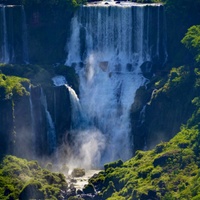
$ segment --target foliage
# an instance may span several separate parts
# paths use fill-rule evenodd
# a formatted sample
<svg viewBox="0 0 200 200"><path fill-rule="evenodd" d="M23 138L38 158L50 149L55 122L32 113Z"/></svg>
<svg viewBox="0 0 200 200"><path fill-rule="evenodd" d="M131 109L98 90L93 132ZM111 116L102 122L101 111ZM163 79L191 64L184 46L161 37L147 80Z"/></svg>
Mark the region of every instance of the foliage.
<svg viewBox="0 0 200 200"><path fill-rule="evenodd" d="M176 87L182 83L188 78L190 74L188 70L185 66L183 66L176 68L172 68L170 71L169 76L168 74L168 79L164 86L163 87L163 91L166 91L172 89L172 90Z"/></svg>
<svg viewBox="0 0 200 200"><path fill-rule="evenodd" d="M16 80L21 80L23 83L27 81L29 82L28 79L30 80L31 84L35 85L50 86L54 83L52 82L51 78L57 75L61 75L65 77L69 85L73 87L78 94L78 88L79 82L78 77L73 68L62 65L57 66L51 65L30 65L32 64L26 65L22 65L4 64L0 64L0 72L2 72L2 76L9 77L17 76L18 78L19 79ZM22 77L23 78L20 78L18 77Z"/></svg>
<svg viewBox="0 0 200 200"><path fill-rule="evenodd" d="M0 74L0 99L11 99L9 98L20 96L27 95L29 94L26 88L30 82L28 79L18 77L14 76L7 76L3 74Z"/></svg>
<svg viewBox="0 0 200 200"><path fill-rule="evenodd" d="M171 96L173 99L173 96L177 96L177 92L178 92L180 97L183 96L187 95L186 94L185 92L190 90L189 88L194 85L195 80L197 83L198 76L194 74L194 72L187 66L183 66L176 68L172 68L169 73L167 77L163 77L156 82L155 83L154 85L156 89L153 94L150 102L155 98L156 98L160 95L165 95L166 97Z"/></svg>
<svg viewBox="0 0 200 200"><path fill-rule="evenodd" d="M198 144L197 139L200 135L199 129L195 127L189 128L187 126L183 126L180 132L169 142L163 143L162 151L157 152L161 145L159 145L154 149L150 151L144 152L143 156L138 158L138 155L126 162L121 166L110 171L107 169L104 173L105 178L103 182L104 187L101 191L106 199L140 199L145 196L151 199L151 195L156 195L157 198L164 199L197 199L200 183L197 181L200 173L198 173L198 163L199 155L197 156L194 150L195 144ZM153 164L157 161L157 165ZM107 178L109 181L105 182ZM162 159L165 159L164 163ZM118 184L118 183L120 183L120 188ZM102 176L101 172L100 176Z"/></svg>
<svg viewBox="0 0 200 200"><path fill-rule="evenodd" d="M90 180L98 191L109 200L118 199L166 199L164 200L173 199L198 199L200 186L199 178L200 174L199 170L200 164L200 97L197 81L199 78L199 70L197 69L192 70L188 67L183 66L178 68L172 68L167 78L163 80L161 84L157 84L157 92L153 98L156 98L156 95L165 95L165 96L173 94L174 90L184 93L185 87L193 88L193 94L195 97L192 102L196 107L191 118L188 121L186 125L182 125L178 134L168 142L163 142L159 144L153 149L145 152L143 151L136 151L135 156L131 159L123 163L117 167L113 169L113 163L107 163L104 171Z"/></svg>
<svg viewBox="0 0 200 200"><path fill-rule="evenodd" d="M111 163L105 164L104 167L105 171L109 168L113 167L112 168L120 167L123 163L123 161L122 160L118 160L116 161L115 161Z"/></svg>
<svg viewBox="0 0 200 200"><path fill-rule="evenodd" d="M199 24L200 12L199 14L200 2L199 0L163 0L165 4L165 10L167 22L167 26L168 46L168 62L171 65L179 66L185 64L189 64L193 62L193 57L188 52L185 48L183 44L181 44L181 41L188 29L190 27L196 24Z"/></svg>
<svg viewBox="0 0 200 200"><path fill-rule="evenodd" d="M192 51L195 56L196 61L199 62L200 62L200 25L195 25L197 26L193 26L189 28L185 36L182 40L181 42L190 50Z"/></svg>
<svg viewBox="0 0 200 200"><path fill-rule="evenodd" d="M28 161L24 159L16 158L18 157L7 155L3 160L0 166L0 199L11 199L11 197L18 200L19 196L24 197L23 195L27 195L28 190L36 191L38 195L42 196L46 199L59 199L60 191L67 188L67 184L62 174L53 173L45 169L43 169L38 165L37 161Z"/></svg>
<svg viewBox="0 0 200 200"><path fill-rule="evenodd" d="M89 183L91 184L87 184L83 189L83 192L86 194L94 194L95 192L95 190L93 184Z"/></svg>
<svg viewBox="0 0 200 200"><path fill-rule="evenodd" d="M51 82L51 78L53 73L53 67L48 65L22 65L4 64L0 64L0 68L1 72L7 76L14 76L26 78L30 80L32 84L36 85L40 84L40 85L44 84L49 85Z"/></svg>

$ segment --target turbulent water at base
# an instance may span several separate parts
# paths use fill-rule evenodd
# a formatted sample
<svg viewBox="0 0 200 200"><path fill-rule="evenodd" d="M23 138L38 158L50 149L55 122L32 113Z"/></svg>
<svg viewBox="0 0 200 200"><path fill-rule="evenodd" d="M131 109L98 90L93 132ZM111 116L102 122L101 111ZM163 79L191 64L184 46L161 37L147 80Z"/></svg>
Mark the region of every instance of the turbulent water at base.
<svg viewBox="0 0 200 200"><path fill-rule="evenodd" d="M99 165L106 162L115 160L120 158L125 160L131 157L132 153L132 148L130 132L131 132L130 118L130 109L133 102L137 89L148 81L144 77L140 67L146 63L152 63L145 70L150 71L152 65L156 63L162 65L166 59L166 54L164 32L164 27L163 6L156 4L152 6L127 3L109 5L101 4L91 4L80 8L72 20L71 27L71 36L67 45L68 57L67 55L66 65L75 67L80 79L80 88L79 102L82 114L86 117L84 129L81 123L72 129L73 134L79 135L81 131L81 138L90 137L87 133L84 137L83 132L90 130L90 135L94 131L98 131L98 139L105 141L105 146L100 148L96 152L100 158L96 164ZM74 120L78 119L74 116Z"/></svg>
<svg viewBox="0 0 200 200"><path fill-rule="evenodd" d="M27 64L29 61L28 46L27 35L27 31L26 18L24 8L23 6L13 5L0 5L0 62L3 63L15 63L22 62Z"/></svg>

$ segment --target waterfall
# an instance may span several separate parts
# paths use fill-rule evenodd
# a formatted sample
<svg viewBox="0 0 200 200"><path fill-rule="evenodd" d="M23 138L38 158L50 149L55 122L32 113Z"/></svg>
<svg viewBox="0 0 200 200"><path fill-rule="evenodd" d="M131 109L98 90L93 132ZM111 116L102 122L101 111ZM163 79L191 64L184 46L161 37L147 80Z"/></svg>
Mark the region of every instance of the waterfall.
<svg viewBox="0 0 200 200"><path fill-rule="evenodd" d="M139 126L141 126L145 121L145 114L146 110L146 106L145 104L140 112L139 119L138 127Z"/></svg>
<svg viewBox="0 0 200 200"><path fill-rule="evenodd" d="M56 133L54 124L51 116L48 110L47 106L47 102L46 97L44 93L42 87L41 90L41 102L44 107L46 118L47 129L47 133L48 149L49 153L53 153L55 150L57 145L56 138Z"/></svg>
<svg viewBox="0 0 200 200"><path fill-rule="evenodd" d="M33 147L32 145L32 150L35 154L35 124L34 109L32 100L31 91L31 86L29 86L29 90L30 94L29 99L30 108L31 120L31 136Z"/></svg>
<svg viewBox="0 0 200 200"><path fill-rule="evenodd" d="M0 54L0 62L5 63L29 63L28 46L27 33L26 18L24 8L23 6L15 5L0 5L0 28L1 26L0 35L0 47L1 45Z"/></svg>
<svg viewBox="0 0 200 200"><path fill-rule="evenodd" d="M5 10L5 6L1 6L0 8L1 14L1 40L2 41L1 48L1 52L0 56L1 62L6 63L10 62L9 61L8 48L7 33L6 15Z"/></svg>
<svg viewBox="0 0 200 200"><path fill-rule="evenodd" d="M71 109L72 111L72 115L71 113L72 119L72 127L75 128L79 126L80 126L82 120L81 117L82 111L78 96L77 95L73 89L69 86L66 83L66 88L67 88L69 92L71 105L72 109Z"/></svg>
<svg viewBox="0 0 200 200"><path fill-rule="evenodd" d="M160 22L160 16L159 18L160 13L160 9L158 9L157 12L157 28L158 26L157 31L157 46L156 53L159 58L159 47L160 41L159 43L160 37L159 38L160 35L160 26L159 28Z"/></svg>
<svg viewBox="0 0 200 200"><path fill-rule="evenodd" d="M165 53L164 47L160 48L162 44L162 39L159 30L163 22L161 14L162 5L158 4L149 5L121 2L119 6L113 2L109 2L110 5L106 5L102 2L98 4L89 4L80 8L72 20L71 29L71 36L66 47L68 55L65 64L68 66L74 66L79 76L80 82L80 94L79 101L82 111L89 121L90 125L100 131L106 139L105 149L101 154L101 162L107 162L121 158L125 160L131 157L132 154L130 136L131 127L130 122L130 109L135 97L135 93L140 86L144 85L147 80L142 74L141 67L144 63L149 62L153 65L155 61L162 64ZM154 14L157 9L157 15ZM157 23L154 22L156 19Z"/></svg>
<svg viewBox="0 0 200 200"><path fill-rule="evenodd" d="M84 127L87 126L88 122L86 115L85 117L80 103L80 101L76 93L73 88L68 85L66 80L64 76L56 76L52 78L52 80L55 86L61 86L65 85L66 89L68 90L71 104L71 112L72 121L71 128L74 129L78 128L79 129Z"/></svg>
<svg viewBox="0 0 200 200"><path fill-rule="evenodd" d="M28 38L27 29L26 20L26 16L24 8L24 6L22 6L22 34L23 50L23 60L25 64L29 64L29 59L28 44Z"/></svg>

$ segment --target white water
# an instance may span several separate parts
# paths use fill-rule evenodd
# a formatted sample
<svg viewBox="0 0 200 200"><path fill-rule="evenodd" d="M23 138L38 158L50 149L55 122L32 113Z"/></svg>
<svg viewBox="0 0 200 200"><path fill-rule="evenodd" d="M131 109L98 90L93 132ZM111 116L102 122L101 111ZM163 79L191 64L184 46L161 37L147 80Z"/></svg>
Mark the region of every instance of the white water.
<svg viewBox="0 0 200 200"><path fill-rule="evenodd" d="M101 154L102 152L105 148L105 138L103 134L96 127L91 125L91 123L82 108L82 106L78 97L76 93L73 89L73 88L68 85L66 80L65 77L61 76L56 76L52 78L52 80L55 86L60 86L65 85L67 90L69 91L69 95L71 104L71 114L72 120L71 127L73 138L75 142L73 143L72 147L68 146L65 150L61 148L62 150L67 151L68 156L67 159L67 165L72 169L75 167L82 167L86 169L96 168L99 167L99 164L101 160ZM58 149L58 153L62 154Z"/></svg>
<svg viewBox="0 0 200 200"><path fill-rule="evenodd" d="M48 110L47 106L47 102L46 97L42 89L41 90L41 102L44 107L45 112L46 116L47 128L47 135L48 147L49 153L53 153L56 149L57 144L56 139L56 133L54 124L51 116Z"/></svg>
<svg viewBox="0 0 200 200"><path fill-rule="evenodd" d="M7 32L6 17L5 8L7 7L3 6L1 7L2 19L2 23L3 23L1 27L2 27L3 39L3 44L1 46L1 51L2 53L1 58L1 62L5 63L9 63L8 45L7 36Z"/></svg>
<svg viewBox="0 0 200 200"><path fill-rule="evenodd" d="M99 152L100 153L99 166L103 163L121 158L125 160L131 157L131 146L130 135L131 127L129 118L131 105L134 101L135 93L140 86L144 85L146 81L141 72L140 66L146 61L152 61L152 53L151 49L153 45L157 55L159 48L160 39L156 39L154 45L150 40L149 34L151 31L150 26L144 27L145 20L150 21L149 16L145 19L145 7L140 5L133 8L132 5L127 4L124 6L98 6L93 4L81 8L73 18L71 27L72 29L71 37L67 45L68 56L66 60L66 66L75 66L80 80L80 95L79 100L77 96L78 105L81 109L76 108L79 114L86 116L84 129L90 130L95 128L104 139L105 143ZM81 135L82 138L87 138L88 134L84 135L82 130L82 123L76 122L77 118L75 115L72 121L77 124L73 129L76 135ZM155 31L159 35L159 30ZM159 29L160 23L156 28ZM72 102L72 111L74 105ZM79 64L83 63L84 67ZM91 151L93 149L88 147Z"/></svg>
<svg viewBox="0 0 200 200"><path fill-rule="evenodd" d="M146 105L144 105L140 113L139 118L139 125L137 126L141 126L145 121L145 116L146 118L145 114L146 110Z"/></svg>
<svg viewBox="0 0 200 200"><path fill-rule="evenodd" d="M65 78L66 77L59 75L61 76L56 76L52 78L53 84L56 86L61 86L67 84L67 82Z"/></svg>
<svg viewBox="0 0 200 200"><path fill-rule="evenodd" d="M26 16L24 8L24 6L22 6L22 33L23 49L23 60L25 64L29 64L29 59L28 44L28 38L27 27L26 20Z"/></svg>
<svg viewBox="0 0 200 200"><path fill-rule="evenodd" d="M31 121L31 134L32 146L31 148L34 156L35 150L35 138L36 140L35 135L35 124L34 109L32 100L31 91L31 86L29 86L29 93L30 91L29 100L30 107Z"/></svg>
<svg viewBox="0 0 200 200"><path fill-rule="evenodd" d="M0 49L0 62L3 63L9 63L16 62L16 51L17 51L21 52L22 56L21 54L20 56L22 60L18 60L18 62L23 62L27 64L29 63L28 42L27 30L26 19L25 11L23 6L15 5L0 5ZM21 24L17 24L17 28L15 24L16 17L18 18L21 17ZM19 11L20 16L16 16L14 14L14 9L20 9L20 13ZM16 47L17 41L15 40L19 40L22 41L22 44ZM16 34L13 33L17 32L18 34L17 38L16 39ZM9 14L9 18L7 18L7 14ZM16 49L19 48L21 49Z"/></svg>

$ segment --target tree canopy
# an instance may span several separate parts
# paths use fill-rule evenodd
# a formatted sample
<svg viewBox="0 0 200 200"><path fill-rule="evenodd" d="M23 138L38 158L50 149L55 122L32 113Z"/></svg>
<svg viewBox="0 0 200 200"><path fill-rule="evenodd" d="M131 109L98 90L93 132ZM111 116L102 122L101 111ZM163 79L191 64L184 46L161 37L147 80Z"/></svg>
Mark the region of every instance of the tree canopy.
<svg viewBox="0 0 200 200"><path fill-rule="evenodd" d="M191 50L194 55L197 62L200 62L200 25L195 25L197 26L193 26L189 28L185 36L182 40L181 42L190 50Z"/></svg>

